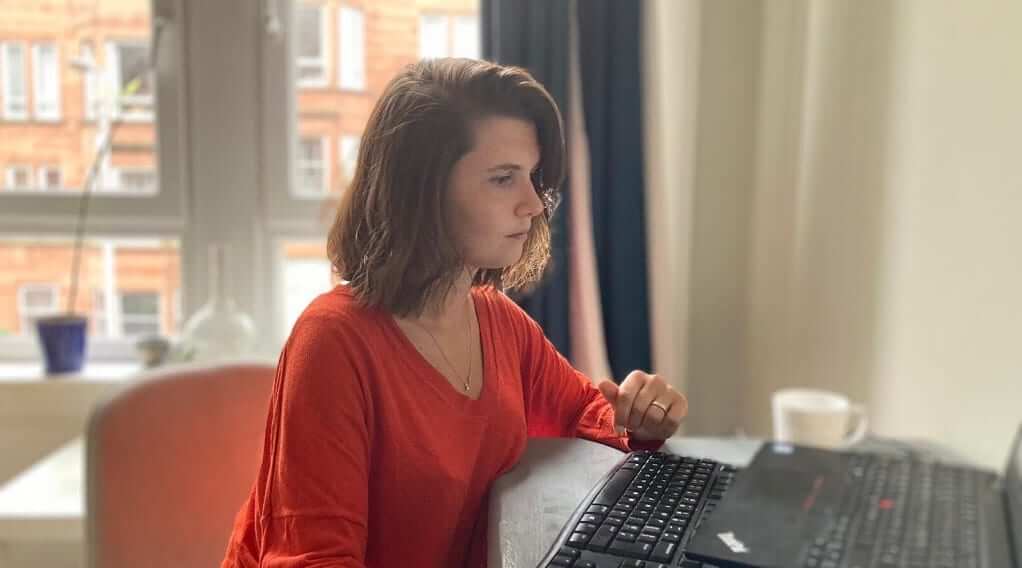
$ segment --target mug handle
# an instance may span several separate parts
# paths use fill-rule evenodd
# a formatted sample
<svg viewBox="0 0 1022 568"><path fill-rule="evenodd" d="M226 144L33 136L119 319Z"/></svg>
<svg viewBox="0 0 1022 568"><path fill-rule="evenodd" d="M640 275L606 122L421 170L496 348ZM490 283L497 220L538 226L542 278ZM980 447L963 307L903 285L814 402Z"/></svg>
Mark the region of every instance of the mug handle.
<svg viewBox="0 0 1022 568"><path fill-rule="evenodd" d="M868 420L864 405L859 404L852 404L850 407L850 413L855 417L856 425L854 431L847 435L842 444L846 448L859 442L865 437L868 427Z"/></svg>

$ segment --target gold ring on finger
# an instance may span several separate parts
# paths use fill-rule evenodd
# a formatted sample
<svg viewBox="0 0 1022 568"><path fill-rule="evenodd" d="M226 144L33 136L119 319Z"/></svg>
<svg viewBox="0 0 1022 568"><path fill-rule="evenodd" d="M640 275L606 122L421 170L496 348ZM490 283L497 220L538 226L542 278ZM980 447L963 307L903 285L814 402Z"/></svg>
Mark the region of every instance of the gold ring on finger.
<svg viewBox="0 0 1022 568"><path fill-rule="evenodd" d="M654 406L660 409L666 414L668 413L668 407L661 403L657 401L654 401L649 404L652 406Z"/></svg>

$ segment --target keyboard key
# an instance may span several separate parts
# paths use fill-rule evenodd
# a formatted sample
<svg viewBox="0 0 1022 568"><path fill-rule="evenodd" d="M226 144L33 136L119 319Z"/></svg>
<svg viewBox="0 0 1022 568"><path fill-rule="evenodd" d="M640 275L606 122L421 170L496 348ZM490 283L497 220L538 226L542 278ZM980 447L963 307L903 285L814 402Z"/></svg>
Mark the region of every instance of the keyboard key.
<svg viewBox="0 0 1022 568"><path fill-rule="evenodd" d="M567 557L577 558L582 554L579 550L569 547L561 547L559 551L558 550L558 555L569 556Z"/></svg>
<svg viewBox="0 0 1022 568"><path fill-rule="evenodd" d="M611 553L626 556L643 559L647 558L653 549L653 545L649 543L637 542L628 542L615 539L606 550Z"/></svg>
<svg viewBox="0 0 1022 568"><path fill-rule="evenodd" d="M567 542L571 545L580 546L584 546L589 539L590 535L585 533L575 532L569 538Z"/></svg>
<svg viewBox="0 0 1022 568"><path fill-rule="evenodd" d="M599 505L612 506L616 504L631 482L634 478L633 473L626 470L618 470L611 478L593 501L593 504Z"/></svg>
<svg viewBox="0 0 1022 568"><path fill-rule="evenodd" d="M670 562L677 550L677 544L669 542L663 541L655 545L654 549L651 553L650 558L655 561L660 562Z"/></svg>
<svg viewBox="0 0 1022 568"><path fill-rule="evenodd" d="M550 562L547 566L569 567L573 566L574 562L574 558L564 556L560 555L556 555Z"/></svg>
<svg viewBox="0 0 1022 568"><path fill-rule="evenodd" d="M606 525L604 525L599 528L590 541L587 548L597 551L604 551L615 536L617 531L615 527Z"/></svg>

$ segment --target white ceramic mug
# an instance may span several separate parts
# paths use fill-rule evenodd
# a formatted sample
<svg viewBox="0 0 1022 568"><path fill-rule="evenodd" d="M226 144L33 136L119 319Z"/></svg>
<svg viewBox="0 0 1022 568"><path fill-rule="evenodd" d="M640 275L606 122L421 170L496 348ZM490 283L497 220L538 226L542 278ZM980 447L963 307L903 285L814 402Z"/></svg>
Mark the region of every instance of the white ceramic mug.
<svg viewBox="0 0 1022 568"><path fill-rule="evenodd" d="M772 397L772 405L774 429L774 437L776 441L827 448L843 448L859 442L867 432L868 420L863 406L850 402L848 398L840 394L822 390L799 388L777 390Z"/></svg>

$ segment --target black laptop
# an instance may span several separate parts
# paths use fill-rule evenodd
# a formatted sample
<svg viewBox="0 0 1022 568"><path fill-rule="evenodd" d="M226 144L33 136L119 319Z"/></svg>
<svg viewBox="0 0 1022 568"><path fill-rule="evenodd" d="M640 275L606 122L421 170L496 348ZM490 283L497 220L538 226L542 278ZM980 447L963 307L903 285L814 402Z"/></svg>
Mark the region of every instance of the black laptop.
<svg viewBox="0 0 1022 568"><path fill-rule="evenodd" d="M799 568L1022 568L1022 428L1013 442L1004 477L980 469L943 464L919 458L821 450L779 443L765 443L748 466L739 474L712 514L702 521L685 548L686 557L712 567Z"/></svg>

